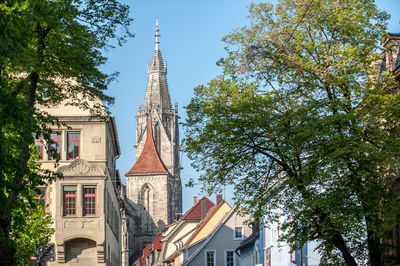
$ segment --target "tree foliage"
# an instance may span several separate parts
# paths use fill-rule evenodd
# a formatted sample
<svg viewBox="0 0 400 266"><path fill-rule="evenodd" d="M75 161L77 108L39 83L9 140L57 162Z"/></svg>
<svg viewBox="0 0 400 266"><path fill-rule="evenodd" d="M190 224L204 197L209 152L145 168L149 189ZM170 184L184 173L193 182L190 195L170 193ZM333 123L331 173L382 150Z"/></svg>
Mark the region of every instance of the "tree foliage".
<svg viewBox="0 0 400 266"><path fill-rule="evenodd" d="M36 224L42 215L29 208L35 187L46 184L58 177L54 173L42 169L34 162L35 156L30 148L33 143L33 135L41 136L48 141L50 132L49 125L59 124L57 119L37 107L62 103L90 110L94 116L107 117L106 106L100 102L112 103L113 99L104 93L109 83L116 77L117 73L105 74L99 68L108 60L103 54L105 49L113 48L112 41L119 45L133 35L129 31L129 26L132 20L129 16L129 8L115 0L7 0L0 2L0 153L0 189L0 261L8 265L15 263L14 256L16 248L24 247L31 251L30 244L23 240L35 239L43 242L50 231L41 231L44 238L39 238ZM21 221L22 214L31 216L25 223ZM43 225L49 225L44 220ZM23 254L28 257L32 254Z"/></svg>
<svg viewBox="0 0 400 266"><path fill-rule="evenodd" d="M382 265L384 248L382 241L388 229L392 227L399 212L393 189L399 170L399 96L390 92L393 85L390 72L377 79L377 71L371 67L381 56L380 42L385 36L387 14L378 10L372 0L282 0L276 5L264 3L250 5L250 24L235 31L222 39L228 44L228 56L220 62L225 72L205 86L195 87L195 96L187 107L188 114L184 144L190 158L194 160L193 166L204 173L200 178L209 192L226 185L234 185L236 201L244 205L255 215L275 219L278 214L287 217L283 227L286 231L285 239L297 249L310 240L320 240L320 252L324 254L324 263L338 265L345 263L349 265L370 261L372 265Z"/></svg>

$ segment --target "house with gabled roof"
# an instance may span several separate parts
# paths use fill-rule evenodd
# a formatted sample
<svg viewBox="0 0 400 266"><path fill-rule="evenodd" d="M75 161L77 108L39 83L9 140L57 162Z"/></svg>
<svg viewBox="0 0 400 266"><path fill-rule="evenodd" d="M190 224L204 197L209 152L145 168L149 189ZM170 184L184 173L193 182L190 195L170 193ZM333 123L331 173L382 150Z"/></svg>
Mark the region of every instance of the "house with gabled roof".
<svg viewBox="0 0 400 266"><path fill-rule="evenodd" d="M223 219L229 214L232 209L226 201L222 200L222 195L218 194L217 197L217 204L208 211L204 219L192 230L185 235L178 239L174 244L179 247L172 255L167 258L164 262L169 263L173 263L176 265L181 265L183 261L183 249L188 246L201 242L215 230Z"/></svg>
<svg viewBox="0 0 400 266"><path fill-rule="evenodd" d="M208 211L216 205L205 197L198 201L196 196L194 199L194 206L187 211L179 220L165 226L157 235L155 239L149 247L148 254L144 252L142 257L137 260L134 265L165 265L167 264L163 261L179 248L176 244L183 240L186 241L187 239L196 227L205 216ZM139 264L143 262L144 260L146 264Z"/></svg>
<svg viewBox="0 0 400 266"><path fill-rule="evenodd" d="M184 214L177 224L169 233L165 238L161 240L162 246L162 250L158 262L153 265L165 265L165 259L169 258L179 247L175 244L183 237L188 235L188 233L192 232L195 228L206 215L207 213L215 204L208 199L207 197L203 197L202 199L195 203L195 205Z"/></svg>
<svg viewBox="0 0 400 266"><path fill-rule="evenodd" d="M252 233L252 229L245 223L251 218L247 215L241 217L236 210L231 210L228 214L224 215L217 224L216 228L213 229L211 234L206 237L183 248L179 263L174 265L190 265L194 266L201 265L210 265L217 266L215 265L239 266L239 259L235 251L242 241Z"/></svg>

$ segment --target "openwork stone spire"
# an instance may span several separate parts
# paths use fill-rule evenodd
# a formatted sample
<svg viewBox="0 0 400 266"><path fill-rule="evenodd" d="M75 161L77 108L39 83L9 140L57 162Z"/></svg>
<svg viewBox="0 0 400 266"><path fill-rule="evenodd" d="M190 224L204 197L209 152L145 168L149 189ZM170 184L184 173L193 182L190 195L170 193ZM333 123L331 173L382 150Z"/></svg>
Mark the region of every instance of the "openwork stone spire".
<svg viewBox="0 0 400 266"><path fill-rule="evenodd" d="M145 109L164 109L171 110L171 104L167 81L166 77L167 71L167 67L162 58L161 52L159 48L159 38L160 36L158 26L158 22L156 19L155 40L155 49L153 53L152 61L148 66L148 74L149 74L146 93L144 105Z"/></svg>

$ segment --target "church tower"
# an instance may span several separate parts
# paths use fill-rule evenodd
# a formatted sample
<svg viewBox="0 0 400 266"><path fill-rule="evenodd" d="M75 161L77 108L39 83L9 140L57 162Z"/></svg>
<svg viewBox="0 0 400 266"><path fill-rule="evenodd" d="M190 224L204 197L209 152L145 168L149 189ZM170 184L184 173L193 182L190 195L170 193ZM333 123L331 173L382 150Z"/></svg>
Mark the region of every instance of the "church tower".
<svg viewBox="0 0 400 266"><path fill-rule="evenodd" d="M153 240L156 233L166 225L171 223L176 219L176 215L182 212L182 189L180 177L179 143L178 112L176 102L172 109L166 76L167 72L166 62L164 62L159 47L159 35L158 23L156 20L155 39L155 48L151 62L148 66L148 82L143 106L139 106L136 118L136 163L126 175L127 179L127 196L129 204L134 208L136 214L134 229L136 249L142 249Z"/></svg>

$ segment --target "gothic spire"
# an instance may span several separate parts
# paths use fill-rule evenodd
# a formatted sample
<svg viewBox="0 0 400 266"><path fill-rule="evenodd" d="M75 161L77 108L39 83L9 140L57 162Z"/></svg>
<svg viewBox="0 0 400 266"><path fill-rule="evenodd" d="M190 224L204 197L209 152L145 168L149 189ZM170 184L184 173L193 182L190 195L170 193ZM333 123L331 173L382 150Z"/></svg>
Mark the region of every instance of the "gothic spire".
<svg viewBox="0 0 400 266"><path fill-rule="evenodd" d="M158 27L158 20L156 20L155 39L155 49L153 53L152 61L148 66L148 74L149 74L146 93L144 107L149 110L154 109L171 109L170 94L169 96L168 86L166 78L167 70L166 63L164 64L162 57L161 51L159 48L159 39L160 35Z"/></svg>

